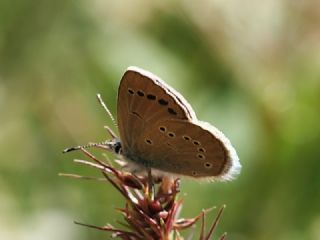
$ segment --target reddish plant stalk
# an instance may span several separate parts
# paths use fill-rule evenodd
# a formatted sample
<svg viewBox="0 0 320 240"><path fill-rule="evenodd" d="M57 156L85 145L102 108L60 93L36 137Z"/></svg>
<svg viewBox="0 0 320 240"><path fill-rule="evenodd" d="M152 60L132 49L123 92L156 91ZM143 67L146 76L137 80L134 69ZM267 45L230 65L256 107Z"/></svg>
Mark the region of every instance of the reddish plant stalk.
<svg viewBox="0 0 320 240"><path fill-rule="evenodd" d="M73 160L77 163L95 168L102 172L103 178L98 178L99 181L107 181L119 191L126 201L125 207L117 209L123 215L123 220L121 223L126 229L118 229L109 224L101 227L83 223L75 222L77 224L105 231L112 233L112 237L127 240L184 240L179 231L193 227L201 218L200 236L196 239L203 240L207 240L212 239L213 234L220 219L225 206L220 209L208 232L205 232L205 215L210 210L203 210L197 217L186 219L182 218L178 218L183 202L180 198L180 201L177 196L179 192L180 179L172 179L167 177L159 178L154 178L150 170L147 176L138 176L113 167L98 159L84 148L80 148L83 153L90 158L91 161L77 160ZM88 179L95 179L72 174L61 174L61 175L75 178ZM224 233L218 240L224 240L227 234ZM191 235L186 239L191 239Z"/></svg>

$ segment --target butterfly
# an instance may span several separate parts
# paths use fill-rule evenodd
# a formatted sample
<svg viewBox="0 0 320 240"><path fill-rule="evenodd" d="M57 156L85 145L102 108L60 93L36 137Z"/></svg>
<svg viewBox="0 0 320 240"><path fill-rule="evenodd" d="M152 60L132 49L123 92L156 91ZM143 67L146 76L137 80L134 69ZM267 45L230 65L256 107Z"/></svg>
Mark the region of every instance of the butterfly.
<svg viewBox="0 0 320 240"><path fill-rule="evenodd" d="M182 177L189 177L198 179L221 180L229 180L239 173L241 167L236 151L226 136L216 128L208 123L198 120L194 111L190 105L179 92L175 90L158 77L147 71L137 67L129 67L125 72L121 80L118 91L117 110L117 121L119 137L112 133L113 139L103 143L110 150L124 159L128 164L131 171L138 171L151 169L153 174L162 176L165 175Z"/></svg>

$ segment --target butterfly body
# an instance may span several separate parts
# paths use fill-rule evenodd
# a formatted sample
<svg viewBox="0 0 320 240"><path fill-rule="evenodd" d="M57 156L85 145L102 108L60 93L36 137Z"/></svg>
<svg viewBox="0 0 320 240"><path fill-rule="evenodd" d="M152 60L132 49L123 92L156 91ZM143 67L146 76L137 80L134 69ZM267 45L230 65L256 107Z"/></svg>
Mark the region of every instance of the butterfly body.
<svg viewBox="0 0 320 240"><path fill-rule="evenodd" d="M166 175L172 175L219 180L227 180L232 178L234 174L238 173L240 169L240 164L235 150L228 139L219 130L207 123L199 121L189 103L176 91L159 78L151 73L136 67L129 67L121 80L118 92L117 115L120 140L113 143L120 144L121 152L118 148L118 154L120 154L132 165L134 170L142 170L150 168L157 174Z"/></svg>

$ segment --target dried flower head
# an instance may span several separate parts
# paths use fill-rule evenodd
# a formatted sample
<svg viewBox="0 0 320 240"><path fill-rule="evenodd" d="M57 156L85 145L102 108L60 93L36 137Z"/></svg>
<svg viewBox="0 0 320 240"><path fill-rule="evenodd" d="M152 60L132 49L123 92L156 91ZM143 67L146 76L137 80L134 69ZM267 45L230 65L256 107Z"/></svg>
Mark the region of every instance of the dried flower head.
<svg viewBox="0 0 320 240"><path fill-rule="evenodd" d="M126 201L125 207L116 209L122 214L123 219L122 224L125 229L118 229L109 224L105 226L97 226L75 222L77 224L105 231L112 232L112 237L127 240L180 240L184 239L180 233L182 230L190 228L195 225L196 222L201 221L200 236L194 239L191 235L185 239L192 239L207 240L211 239L215 229L220 219L225 206L220 209L213 223L207 232L205 230L205 215L210 210L203 210L197 217L185 219L178 217L183 201L178 198L180 179L175 179L168 177L153 177L150 169L145 176L138 176L132 173L124 171L122 168L118 169L98 159L87 150L81 147L79 149L87 156L89 157L90 161L80 160L73 160L77 163L92 167L98 169L103 175L104 180L107 180L112 186L116 188ZM81 176L72 174L59 174L61 175L75 178L88 179L93 179L95 178ZM219 238L221 240L225 239L226 233Z"/></svg>

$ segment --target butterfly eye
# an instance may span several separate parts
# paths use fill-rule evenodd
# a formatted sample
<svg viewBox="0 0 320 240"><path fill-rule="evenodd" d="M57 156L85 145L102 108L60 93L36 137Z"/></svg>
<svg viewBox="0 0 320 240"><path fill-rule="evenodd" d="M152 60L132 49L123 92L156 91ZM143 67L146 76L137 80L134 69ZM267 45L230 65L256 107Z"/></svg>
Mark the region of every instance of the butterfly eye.
<svg viewBox="0 0 320 240"><path fill-rule="evenodd" d="M204 164L205 168L212 168L212 164L208 162L207 162Z"/></svg>
<svg viewBox="0 0 320 240"><path fill-rule="evenodd" d="M152 145L152 141L149 139L147 139L145 140L147 144Z"/></svg>
<svg viewBox="0 0 320 240"><path fill-rule="evenodd" d="M201 159L205 159L205 156L202 154L197 154L197 157Z"/></svg>
<svg viewBox="0 0 320 240"><path fill-rule="evenodd" d="M133 90L129 88L128 91L129 94L133 95L134 93L134 91Z"/></svg>

